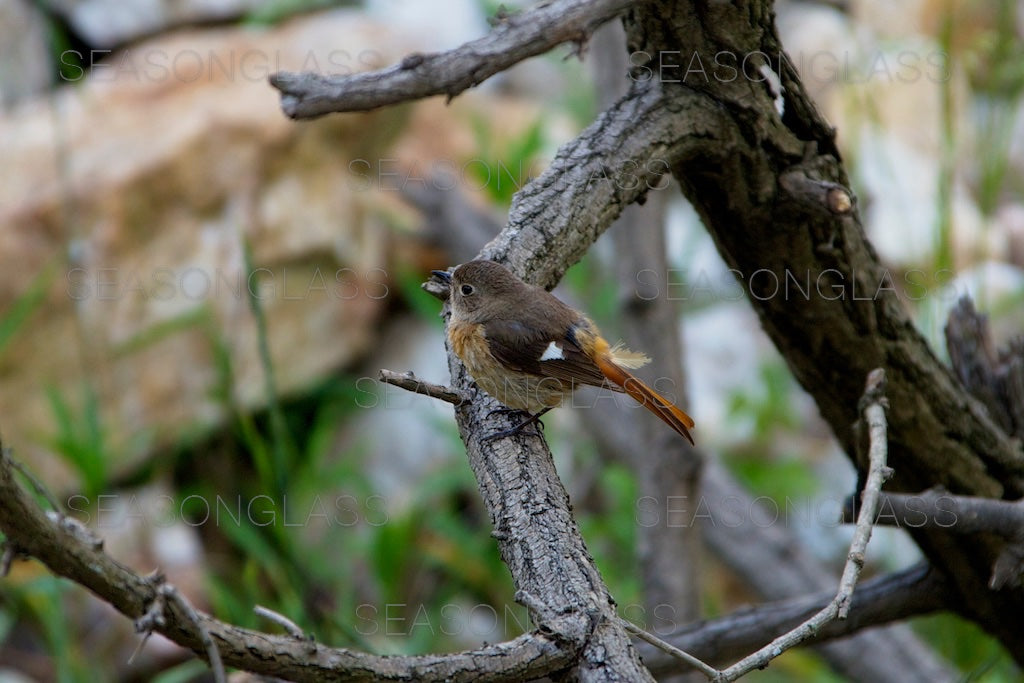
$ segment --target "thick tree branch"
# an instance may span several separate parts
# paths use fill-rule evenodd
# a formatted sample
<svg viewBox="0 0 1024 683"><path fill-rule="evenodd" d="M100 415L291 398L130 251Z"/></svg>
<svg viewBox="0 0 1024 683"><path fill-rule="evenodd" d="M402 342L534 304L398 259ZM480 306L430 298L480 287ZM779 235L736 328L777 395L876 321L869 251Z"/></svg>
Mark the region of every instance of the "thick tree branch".
<svg viewBox="0 0 1024 683"><path fill-rule="evenodd" d="M504 14L496 19L494 29L486 36L446 52L408 55L398 64L383 70L342 76L330 76L308 72L301 73L281 72L270 74L270 83L281 92L281 107L287 115L295 119L312 118L335 112L363 111L437 95L445 95L449 99L523 60L546 52L563 43L575 42L579 51L596 28L632 6L639 4L638 0L556 0L542 3L516 14Z"/></svg>
<svg viewBox="0 0 1024 683"><path fill-rule="evenodd" d="M198 610L186 611L165 584L140 576L105 553L100 543L76 526L76 521L55 513L44 513L15 480L12 461L6 451L0 450L0 529L5 537L5 553L34 556L53 572L81 584L131 619L145 619L141 623L204 658L212 640L225 665L296 681L351 680L515 681L543 677L574 663L580 643L577 621L554 613L548 621L538 620L542 631L521 636L511 641L461 653L419 656L380 656L320 645L309 640L257 632L223 623ZM158 613L150 608L159 600L163 601Z"/></svg>
<svg viewBox="0 0 1024 683"><path fill-rule="evenodd" d="M603 112L591 126L561 147L546 171L514 196L507 227L482 249L478 257L502 262L528 282L552 289L571 265L575 264L630 203L643 200L648 192L665 187L667 170L682 162L693 149L693 139L714 139L718 106L681 89L665 92L654 82L633 82L630 93Z"/></svg>
<svg viewBox="0 0 1024 683"><path fill-rule="evenodd" d="M624 15L631 51L650 60L634 68L652 80L665 73L678 82L661 84L667 98L678 92L716 104L710 137L690 136L688 149L673 171L750 300L764 327L851 457L855 456L854 424L861 379L873 368L884 367L889 381L889 460L897 472L891 484L897 491L919 491L938 484L961 495L1014 499L1024 496L1024 454L1020 443L1009 438L928 347L905 310L899 290L919 297L921 284L901 280L883 267L865 236L857 209L837 212L846 202L810 208L807 192L788 192L780 180L795 170L824 185L851 187L835 144L834 133L807 96L790 59L784 54L774 25L771 1L751 0L738 6L680 2L665 6L660 13L636 11ZM1001 640L1018 662L1024 662L1024 632L1016 626L1024 608L1024 589L1006 587L996 597L988 586L991 568L1005 545L991 535L952 536L937 529L909 530L929 560L951 579L951 605ZM776 95L759 71L767 65L782 81L782 111L776 108ZM734 66L753 65L743 72L715 68L717 58ZM706 68L687 75L687 65L696 59ZM670 45L686 45L685 50L673 56Z"/></svg>
<svg viewBox="0 0 1024 683"><path fill-rule="evenodd" d="M509 226L483 249L479 257L503 262L525 280L551 287L627 205L664 183L664 170L677 160L688 134L705 134L700 107L689 112L686 100L663 97L654 84L636 84L632 93L612 106L579 136L563 146L541 176L517 194L510 211ZM550 609L569 610L590 620L591 628L576 671L581 678L598 680L620 677L632 680L649 679L614 611L614 605L579 534L566 493L556 473L547 444L527 432L512 439L485 442L482 437L514 424L498 424L487 415L500 405L481 393L478 400L456 408L456 417L485 504L492 517L500 550L518 590L529 592ZM453 388L468 390L472 382L458 358L448 350ZM443 297L436 280L426 284L428 291Z"/></svg>
<svg viewBox="0 0 1024 683"><path fill-rule="evenodd" d="M486 440L486 435L515 426L512 418L503 418L506 424L498 424L489 415L501 405L481 391L475 400L456 407L456 418L485 506L490 514L501 556L508 566L518 593L530 596L531 614L542 623L546 614L556 614L576 623L570 640L579 651L572 677L587 681L624 680L638 681L653 680L639 659L615 613L614 603L587 549L571 511L568 495L558 476L546 442L531 431L496 440ZM453 386L468 389L471 380L458 358L449 350L449 364Z"/></svg>

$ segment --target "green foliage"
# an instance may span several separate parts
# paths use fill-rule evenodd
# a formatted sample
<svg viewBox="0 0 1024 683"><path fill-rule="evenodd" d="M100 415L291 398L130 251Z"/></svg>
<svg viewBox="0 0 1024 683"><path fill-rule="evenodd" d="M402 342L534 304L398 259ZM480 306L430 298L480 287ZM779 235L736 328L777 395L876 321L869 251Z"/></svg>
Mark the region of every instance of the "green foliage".
<svg viewBox="0 0 1024 683"><path fill-rule="evenodd" d="M791 500L796 500L812 496L818 489L817 479L806 463L798 458L787 458L783 459L766 457L764 452L746 452L730 454L728 462L731 470L749 489L769 496L779 504L784 505Z"/></svg>
<svg viewBox="0 0 1024 683"><path fill-rule="evenodd" d="M995 5L998 17L993 30L984 32L968 49L965 59L968 69L977 121L975 127L977 151L968 162L976 166L977 196L980 208L985 215L990 215L998 206L1003 192L1008 189L1018 196L1024 193L1024 186L1018 177L1008 175L1012 138L1019 114L1021 96L1024 91L1024 48L1017 34L1019 4L1011 0L999 0ZM1014 186L1007 189L1007 184L1012 182Z"/></svg>
<svg viewBox="0 0 1024 683"><path fill-rule="evenodd" d="M48 46L57 69L56 75L60 82L76 82L81 80L87 66L82 61L80 52L73 49L68 32L64 25L44 11L42 15L46 23Z"/></svg>
<svg viewBox="0 0 1024 683"><path fill-rule="evenodd" d="M599 492L601 499L597 505L582 507L575 510L580 528L587 545L611 592L620 606L643 604L643 589L637 556L637 504L639 489L635 475L623 465L602 463L595 490ZM596 459L596 453L590 453L591 458Z"/></svg>
<svg viewBox="0 0 1024 683"><path fill-rule="evenodd" d="M1018 98L1024 91L1024 47L1018 35L1020 5L1014 0L996 0L993 4L997 16L991 30L982 32L977 40L969 48L967 64L972 87L975 92L1009 100Z"/></svg>
<svg viewBox="0 0 1024 683"><path fill-rule="evenodd" d="M251 311L256 321L259 356L264 375L266 396L270 426L270 435L269 444L250 429L243 431L254 453L259 455L262 466L263 483L268 485L268 490L282 496L287 488L287 478L291 463L295 457L295 445L281 410L275 375L270 353L266 317L257 287L246 287ZM246 272L250 275L247 281L251 282L255 271L253 267L251 246L248 240L243 240L243 254Z"/></svg>
<svg viewBox="0 0 1024 683"><path fill-rule="evenodd" d="M733 449L728 455L728 463L735 474L753 490L772 496L777 502L812 495L817 488L815 476L804 461L787 454L782 457L773 457L779 435L798 428L798 420L792 404L797 387L788 369L781 360L762 364L757 376L748 389L735 392L728 400L729 413L739 426L746 422L752 429L751 439L745 445Z"/></svg>
<svg viewBox="0 0 1024 683"><path fill-rule="evenodd" d="M972 623L952 614L944 613L916 619L913 623L915 629L932 644L935 650L940 653L959 670L966 673L962 680L980 683L1008 683L1022 680L1022 672L997 642Z"/></svg>
<svg viewBox="0 0 1024 683"><path fill-rule="evenodd" d="M90 499L106 489L108 481L107 461L112 457L107 431L102 422L100 402L92 385L84 381L80 385L81 394L80 407L78 411L51 385L46 391L56 426L56 434L47 440L48 446L72 466L79 476L84 492Z"/></svg>
<svg viewBox="0 0 1024 683"><path fill-rule="evenodd" d="M186 331L195 329L204 330L208 335L214 324L213 314L208 306L198 306L144 328L134 335L119 343L112 349L115 356L125 356L138 352L159 342Z"/></svg>
<svg viewBox="0 0 1024 683"><path fill-rule="evenodd" d="M792 377L782 360L761 364L756 381L752 382L749 390L739 390L729 397L728 406L730 416L751 422L756 439L765 439L773 436L773 430L781 428L791 429L797 426L798 420L792 406L792 395L796 388Z"/></svg>
<svg viewBox="0 0 1024 683"><path fill-rule="evenodd" d="M581 260L566 271L562 281L564 286L568 288L590 316L602 327L602 332L606 327L611 334L613 324L619 313L619 304L618 285L613 278L608 275L609 269L596 254L589 252Z"/></svg>
<svg viewBox="0 0 1024 683"><path fill-rule="evenodd" d="M431 296L425 296L421 286L424 280L422 272L406 267L398 267L394 280L397 285L399 295L403 303L415 314L421 319L439 328L443 326L443 322L439 315L440 307L438 300Z"/></svg>
<svg viewBox="0 0 1024 683"><path fill-rule="evenodd" d="M479 115L472 120L477 152L476 158L468 161L463 165L464 171L473 181L472 185L481 187L491 201L506 207L510 205L513 195L529 182L532 168L544 146L544 121L540 117L518 138L512 139L501 148L497 148L494 141L497 136L490 122Z"/></svg>
<svg viewBox="0 0 1024 683"><path fill-rule="evenodd" d="M936 270L951 268L953 264L953 191L957 162L957 140L955 122L954 95L951 77L941 83L939 116L941 135L941 154L937 180L936 200L937 204L937 223L935 231L935 259L934 266ZM950 74L952 66L949 56L952 50L953 20L951 13L946 13L943 19L939 39L945 55L945 72Z"/></svg>
<svg viewBox="0 0 1024 683"><path fill-rule="evenodd" d="M16 298L10 308L0 316L0 358L18 332L34 314L43 308L48 291L55 279L57 271L56 265L52 262L38 273L29 284L25 291Z"/></svg>
<svg viewBox="0 0 1024 683"><path fill-rule="evenodd" d="M12 623L27 623L40 634L53 660L52 664L58 683L85 683L109 678L109 673L102 669L103 664L91 658L81 648L82 634L73 632L73 623L66 618L66 604L71 592L77 591L77 587L53 576L41 575L20 584L11 580L0 583L0 602L4 605L5 611L0 612L0 617ZM0 628L0 641L4 634Z"/></svg>
<svg viewBox="0 0 1024 683"><path fill-rule="evenodd" d="M191 659L158 674L151 679L151 683L189 683L193 681L199 680L209 672L209 667L205 661L198 659Z"/></svg>
<svg viewBox="0 0 1024 683"><path fill-rule="evenodd" d="M993 98L987 100L979 98L980 120L977 129L977 142L978 152L974 157L974 161L977 165L978 186L977 191L979 207L985 215L991 215L998 206L1001 195L1007 183L1011 179L1007 174L1010 167L1009 161L1012 139L1018 116L1018 101ZM1024 188L1016 178L1017 184L1016 190L1018 194L1024 194Z"/></svg>

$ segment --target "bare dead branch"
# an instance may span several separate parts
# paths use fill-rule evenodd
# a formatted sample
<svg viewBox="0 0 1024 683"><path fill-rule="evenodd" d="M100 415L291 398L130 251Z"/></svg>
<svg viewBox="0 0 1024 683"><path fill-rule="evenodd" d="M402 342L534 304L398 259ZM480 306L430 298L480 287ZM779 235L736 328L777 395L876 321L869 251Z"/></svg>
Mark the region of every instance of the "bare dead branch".
<svg viewBox="0 0 1024 683"><path fill-rule="evenodd" d="M255 614L275 623L283 627L288 634L294 638L305 640L310 640L298 625L293 621L287 617L275 611L260 605L256 605L253 610Z"/></svg>
<svg viewBox="0 0 1024 683"><path fill-rule="evenodd" d="M758 504L713 456L705 462L698 505L707 516L702 522L703 536L713 554L753 590L768 601L762 612L759 605L709 622L694 622L668 634L659 631L659 635L675 646L714 666L727 666L805 621L835 598L835 577L830 569L807 551L787 524L757 524L756 542L752 542L752 523L736 523L735 510L747 510L749 520ZM884 584L875 579L859 584L848 620L831 622L807 642L843 677L880 683L953 683L961 678L906 626L895 621L948 607L949 595L940 572L930 571L926 564L887 577ZM601 448L629 451L632 418L608 402L601 401L579 414ZM679 661L643 644L639 646L645 663L658 679L681 671ZM765 519L771 519L772 512L765 510ZM874 654L865 659L865 650ZM656 614L648 608L646 615Z"/></svg>
<svg viewBox="0 0 1024 683"><path fill-rule="evenodd" d="M762 646L775 637L785 634L823 609L835 598L835 591L824 591L811 595L766 603L738 610L720 618L686 625L680 631L664 637L670 644L710 664L732 661ZM826 643L835 639L862 636L866 629L945 609L947 581L923 561L905 570L873 578L858 585L847 619L831 621L806 641L804 645ZM663 676L681 672L678 661L654 652L644 654L645 661L656 676ZM896 670L893 680L956 681L957 677L951 672L913 672Z"/></svg>
<svg viewBox="0 0 1024 683"><path fill-rule="evenodd" d="M287 115L295 119L312 118L334 112L364 111L436 95L444 95L449 99L523 60L546 52L563 43L585 44L594 29L636 4L638 0L556 0L542 3L516 14L503 14L488 35L447 52L408 55L398 64L379 71L340 76L330 76L308 72L298 73L280 72L269 75L270 84L281 92L281 107Z"/></svg>
<svg viewBox="0 0 1024 683"><path fill-rule="evenodd" d="M621 625L630 633L672 657L704 673L710 680L719 674L718 670L683 650L655 636L624 619L619 618Z"/></svg>
<svg viewBox="0 0 1024 683"><path fill-rule="evenodd" d="M296 681L342 680L511 681L543 677L568 666L578 657L567 627L573 625L564 617L545 629L506 642L460 653L417 656L380 656L339 648L332 648L289 636L272 635L229 625L191 607L176 590L169 589L158 574L144 578L110 557L95 543L70 530L44 513L14 478L14 465L6 453L0 450L0 528L9 546L40 561L56 574L78 582L131 619L136 619L144 632L158 632L182 646L212 660L211 643L225 665Z"/></svg>
<svg viewBox="0 0 1024 683"><path fill-rule="evenodd" d="M427 396L458 406L467 401L471 400L470 392L433 383L418 379L411 371L399 373L386 369L380 369L378 377L380 381L399 387L411 392Z"/></svg>
<svg viewBox="0 0 1024 683"><path fill-rule="evenodd" d="M207 660L214 675L215 683L225 683L226 679L223 665L218 648L213 639L209 630L200 615L184 596L172 585L165 582L158 587L157 595L164 598L164 610L173 609L180 612L184 621L194 627L204 648Z"/></svg>
<svg viewBox="0 0 1024 683"><path fill-rule="evenodd" d="M1006 544L995 560L989 585L995 591L1007 585L1017 585L1024 570L1024 500L1009 501L954 495L939 486L917 494L881 493L875 524L910 529L938 529L956 535L996 534L1006 540ZM848 513L844 507L844 521L848 521Z"/></svg>
<svg viewBox="0 0 1024 683"><path fill-rule="evenodd" d="M985 405L992 417L1007 434L1024 439L1024 338L1017 337L1003 348L996 349L989 327L987 317L976 310L970 298L964 295L950 312L945 329L945 336L952 366L961 382L975 397Z"/></svg>
<svg viewBox="0 0 1024 683"><path fill-rule="evenodd" d="M860 512L836 596L826 607L791 631L777 638L751 655L722 671L714 680L718 683L733 681L757 668L762 668L777 656L809 639L825 625L836 619L845 619L849 611L854 588L864 563L864 555L872 530L882 484L892 473L886 462L888 450L885 411L885 371L879 368L869 373L866 386L864 416L870 432L869 469L862 498Z"/></svg>

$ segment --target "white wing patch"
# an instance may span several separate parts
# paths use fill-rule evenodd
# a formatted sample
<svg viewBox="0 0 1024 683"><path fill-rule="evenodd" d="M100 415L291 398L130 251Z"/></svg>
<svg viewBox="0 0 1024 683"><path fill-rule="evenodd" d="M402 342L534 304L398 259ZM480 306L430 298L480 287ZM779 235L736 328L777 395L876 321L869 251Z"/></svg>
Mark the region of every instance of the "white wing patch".
<svg viewBox="0 0 1024 683"><path fill-rule="evenodd" d="M564 360L564 354L562 349L556 342L552 341L548 345L542 354L539 359L540 361L555 360Z"/></svg>

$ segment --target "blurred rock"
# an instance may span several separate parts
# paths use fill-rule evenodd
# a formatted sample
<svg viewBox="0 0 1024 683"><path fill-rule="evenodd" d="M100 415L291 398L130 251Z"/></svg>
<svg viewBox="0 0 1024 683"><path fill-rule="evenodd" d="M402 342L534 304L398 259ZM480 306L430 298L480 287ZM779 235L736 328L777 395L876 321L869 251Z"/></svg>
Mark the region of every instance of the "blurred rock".
<svg viewBox="0 0 1024 683"><path fill-rule="evenodd" d="M43 91L51 82L53 68L48 46L45 19L35 6L24 0L0 0L0 107L7 107L20 99Z"/></svg>
<svg viewBox="0 0 1024 683"><path fill-rule="evenodd" d="M414 233L421 220L403 200L403 190L441 177L477 202L512 183L517 171L476 150L481 129L495 151L524 136L540 115L540 106L472 91L446 106L443 98L361 114L328 116L311 122L291 122L280 111L278 95L266 82L267 73L282 69L343 73L386 65L421 47L416 39L344 10L309 16L272 29L228 28L184 32L133 46L70 78L79 81L45 100L25 102L0 120L0 143L8 161L0 171L0 322L13 325L10 338L0 337L0 425L5 439L57 488L69 485L68 468L53 456L59 427L53 397L68 405L70 419L63 420L79 441L90 437L84 419L89 402L98 407L102 451L111 472L123 472L152 451L219 424L232 404L246 410L264 405L266 389L249 292L258 297L266 314L269 348L279 394L297 393L376 348L379 318L400 292L394 273L453 265L450 255L425 249ZM243 244L250 245L254 273L246 271Z"/></svg>
<svg viewBox="0 0 1024 683"><path fill-rule="evenodd" d="M134 46L82 75L80 83L44 100L25 102L0 120L0 145L7 161L0 170L0 317L9 325L20 297L28 315L0 345L0 411L5 442L37 466L57 430L48 389L71 406L71 428L82 429L84 382L92 387L102 423L104 453L115 471L155 446L180 438L183 429L207 428L224 416L224 390L242 407L262 404L265 388L249 292L262 299L279 392L293 392L367 351L374 338L374 325L385 306L389 276L388 233L381 221L379 193L365 192L349 167L351 158L383 158L407 116L402 108L296 124L280 112L277 93L265 81L268 72L284 68L341 72L397 60L410 47L410 40L346 11L335 11L264 30L237 28L183 33ZM242 252L250 244L255 273L248 277ZM41 301L24 304L33 289L41 290Z"/></svg>

